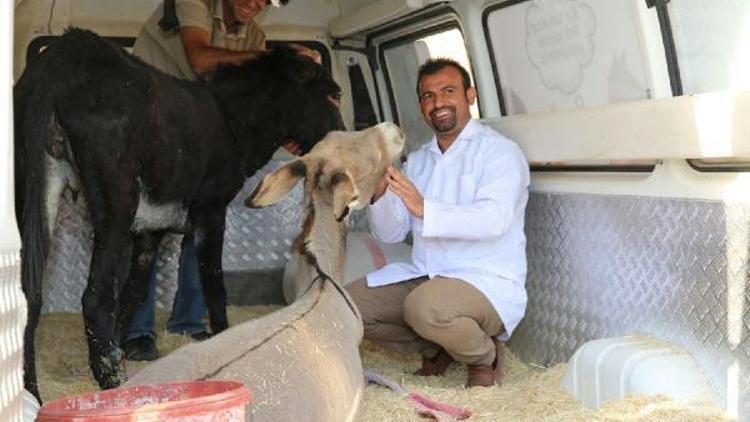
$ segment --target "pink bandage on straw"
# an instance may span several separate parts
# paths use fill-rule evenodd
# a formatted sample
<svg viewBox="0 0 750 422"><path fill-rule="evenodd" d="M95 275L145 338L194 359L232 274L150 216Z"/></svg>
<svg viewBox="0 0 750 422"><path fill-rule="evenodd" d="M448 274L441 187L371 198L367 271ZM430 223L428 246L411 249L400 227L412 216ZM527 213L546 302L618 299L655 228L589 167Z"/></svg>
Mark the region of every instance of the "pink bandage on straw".
<svg viewBox="0 0 750 422"><path fill-rule="evenodd" d="M473 413L469 410L446 404L440 403L418 393L414 393L412 392L407 395L409 401L417 410L420 416L425 417L430 417L440 422L448 422L468 419Z"/></svg>
<svg viewBox="0 0 750 422"><path fill-rule="evenodd" d="M439 422L450 422L467 419L472 415L471 411L435 401L419 393L406 393L402 387L394 382L371 370L365 368L364 373L366 381L375 383L383 386L401 395L406 397L411 406L415 408L419 416L436 420Z"/></svg>

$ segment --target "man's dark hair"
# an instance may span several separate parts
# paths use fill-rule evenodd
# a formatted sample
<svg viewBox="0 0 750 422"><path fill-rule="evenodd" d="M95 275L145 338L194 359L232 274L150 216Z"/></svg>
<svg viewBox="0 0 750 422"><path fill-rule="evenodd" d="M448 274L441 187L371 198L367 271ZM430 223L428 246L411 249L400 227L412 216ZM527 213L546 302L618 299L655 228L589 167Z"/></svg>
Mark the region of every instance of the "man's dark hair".
<svg viewBox="0 0 750 422"><path fill-rule="evenodd" d="M471 87L471 79L467 70L455 60L448 58L432 58L425 62L419 69L418 74L418 78L416 86L417 96L421 95L419 89L422 78L426 75L432 75L437 73L447 67L452 67L459 71L461 75L464 92Z"/></svg>

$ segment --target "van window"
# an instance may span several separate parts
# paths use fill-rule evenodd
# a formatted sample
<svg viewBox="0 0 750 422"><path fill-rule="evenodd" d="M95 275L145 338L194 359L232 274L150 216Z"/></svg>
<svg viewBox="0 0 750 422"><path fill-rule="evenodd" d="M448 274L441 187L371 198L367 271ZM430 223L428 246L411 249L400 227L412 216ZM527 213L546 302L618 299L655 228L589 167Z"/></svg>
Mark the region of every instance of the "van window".
<svg viewBox="0 0 750 422"><path fill-rule="evenodd" d="M750 2L743 0L708 1L702 0L682 0L667 3L681 80L684 94L695 94L721 90L750 90L750 33L748 28L750 12Z"/></svg>
<svg viewBox="0 0 750 422"><path fill-rule="evenodd" d="M489 45L500 105L504 116L555 110L592 107L626 101L641 100L651 98L645 55L641 48L637 10L632 0L582 0L526 1L510 0L489 7L484 13L484 31ZM581 160L576 161L544 163L531 162L532 171L574 171L651 172L656 160L624 160L604 161Z"/></svg>
<svg viewBox="0 0 750 422"><path fill-rule="evenodd" d="M513 1L501 3L485 12L484 24L495 66L495 75L506 115L511 115L550 110L598 106L618 102L651 98L637 22L636 10L631 0L560 0L556 1Z"/></svg>
<svg viewBox="0 0 750 422"><path fill-rule="evenodd" d="M743 0L730 0L709 2L696 0L681 0L667 3L667 7L674 43L674 50L679 68L679 75L682 91L685 95L724 90L750 90L750 31L748 27L750 12L750 2ZM750 157L736 158L697 159L688 161L696 170L711 172L727 172L750 171Z"/></svg>
<svg viewBox="0 0 750 422"><path fill-rule="evenodd" d="M407 150L412 151L422 145L432 137L432 131L423 120L416 92L417 75L419 67L430 58L445 57L456 60L472 74L472 69L467 53L463 33L454 25L435 29L415 35L405 37L383 44L381 52L381 57L391 98L391 107L395 121L402 127L407 135ZM475 103L471 109L472 116L476 118L480 117L479 105Z"/></svg>

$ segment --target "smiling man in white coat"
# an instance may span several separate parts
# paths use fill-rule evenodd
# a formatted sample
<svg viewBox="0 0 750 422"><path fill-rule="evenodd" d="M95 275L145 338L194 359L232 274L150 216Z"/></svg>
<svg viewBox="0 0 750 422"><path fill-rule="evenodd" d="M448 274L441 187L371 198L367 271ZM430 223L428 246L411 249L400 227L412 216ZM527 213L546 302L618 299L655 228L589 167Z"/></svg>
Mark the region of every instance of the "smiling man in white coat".
<svg viewBox="0 0 750 422"><path fill-rule="evenodd" d="M385 243L401 242L411 230L413 242L412 263L392 263L346 286L362 314L366 338L393 350L422 355L422 366L414 374L428 376L442 374L453 360L468 365L466 387L491 386L500 383L503 353L500 341L507 340L524 315L527 298L525 289L526 267L524 224L525 209L528 198L529 173L528 164L517 145L492 129L471 119L470 108L477 96L466 69L451 59L432 59L420 67L417 88L422 115L435 134L431 141L409 155L402 172L390 166L370 203L369 219L373 234Z"/></svg>

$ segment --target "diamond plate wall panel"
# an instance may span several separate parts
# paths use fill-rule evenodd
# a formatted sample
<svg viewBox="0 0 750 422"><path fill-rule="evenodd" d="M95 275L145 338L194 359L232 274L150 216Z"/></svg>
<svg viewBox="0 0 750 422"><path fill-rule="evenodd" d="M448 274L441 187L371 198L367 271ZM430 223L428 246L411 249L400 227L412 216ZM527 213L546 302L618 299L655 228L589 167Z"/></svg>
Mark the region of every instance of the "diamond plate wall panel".
<svg viewBox="0 0 750 422"><path fill-rule="evenodd" d="M76 311L81 310L81 298L86 285L93 242L93 229L88 220L87 210L81 201L76 202L64 197L60 202L54 235L51 240L49 257L45 271L43 289L43 312ZM160 252L157 262L157 307L170 309L176 288L177 263L179 255L181 236L171 234L164 237L160 245Z"/></svg>
<svg viewBox="0 0 750 422"><path fill-rule="evenodd" d="M275 170L288 161L280 159L274 159L248 179L234 200L229 205L225 222L226 226L223 256L223 269L228 272L271 271L284 268L290 257L290 245L301 228L303 191L301 182L283 199L275 205L260 209L248 209L243 203L263 176ZM93 240L93 231L88 219L85 206L66 197L61 200L54 234L50 247L50 254L44 280L44 312L65 311L78 311L81 307L81 297L84 291L88 274ZM160 243L160 253L157 260L157 307L171 309L176 286L177 266L182 235L168 234ZM349 218L349 230L365 232L368 228L365 211L354 211Z"/></svg>
<svg viewBox="0 0 750 422"><path fill-rule="evenodd" d="M747 288L749 243L750 205L690 200L575 194L552 194L532 193L528 204L526 226L529 271L527 281L529 300L526 317L513 335L510 346L526 360L545 365L566 361L579 346L591 339L637 333L646 333L682 346L692 352L721 397L734 394L727 386L737 385L739 389L739 412L743 420L750 420L750 339L750 295Z"/></svg>
<svg viewBox="0 0 750 422"><path fill-rule="evenodd" d="M223 267L225 271L269 270L283 268L291 256L289 251L292 242L301 228L303 210L302 205L303 196L302 183L298 183L286 197L273 206L259 209L248 209L243 203L263 177L283 165L287 161L273 160L247 180L242 189L231 203L227 211L223 261Z"/></svg>
<svg viewBox="0 0 750 422"><path fill-rule="evenodd" d="M247 271L282 269L290 257L289 250L292 241L299 231L302 219L302 184L297 185L284 200L273 206L261 209L249 209L242 203L262 177L284 164L284 160L272 160L248 180L227 210L223 265L225 271ZM64 196L60 203L55 231L50 247L50 254L44 280L44 312L63 311L78 311L81 307L81 298L88 274L93 240L93 231L88 219L85 206ZM181 236L169 234L162 240L157 265L157 307L171 309L176 285L177 264L179 259Z"/></svg>

